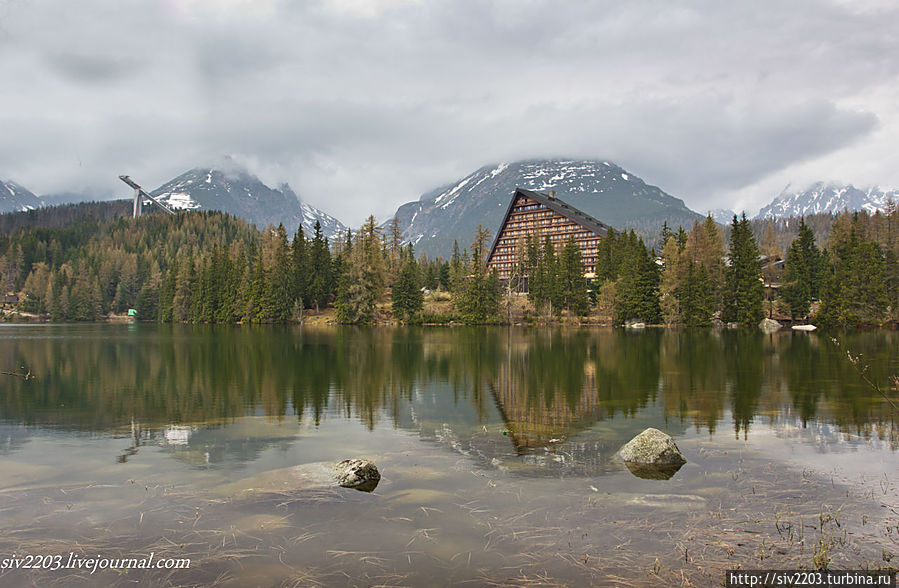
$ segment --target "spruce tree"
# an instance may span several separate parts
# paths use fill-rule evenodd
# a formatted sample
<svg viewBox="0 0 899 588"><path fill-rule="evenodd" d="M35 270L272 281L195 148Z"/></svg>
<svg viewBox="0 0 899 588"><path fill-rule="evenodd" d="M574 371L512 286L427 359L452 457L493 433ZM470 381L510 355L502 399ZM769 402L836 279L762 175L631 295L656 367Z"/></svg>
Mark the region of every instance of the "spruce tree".
<svg viewBox="0 0 899 588"><path fill-rule="evenodd" d="M568 310L578 315L585 315L588 310L588 304L587 287L580 248L577 244L573 236L570 236L562 251L559 266L559 281L563 304Z"/></svg>
<svg viewBox="0 0 899 588"><path fill-rule="evenodd" d="M293 308L293 302L291 278L293 274L292 263L292 255L288 242L285 228L280 223L272 238L266 243L270 249L265 270L264 319L268 321L283 322L289 319ZM330 276L330 268L326 275Z"/></svg>
<svg viewBox="0 0 899 588"><path fill-rule="evenodd" d="M686 275L681 288L680 297L683 323L685 326L696 327L709 326L716 310L715 297L715 291L704 266L698 263L688 262Z"/></svg>
<svg viewBox="0 0 899 588"><path fill-rule="evenodd" d="M323 236L319 221L315 221L314 234L310 247L309 255L310 279L308 295L318 313L321 306L327 303L333 289L333 285L331 272L332 268L330 253L327 241Z"/></svg>
<svg viewBox="0 0 899 588"><path fill-rule="evenodd" d="M878 324L886 318L886 310L889 302L885 278L885 262L882 250L876 242L862 240L858 233L858 216L853 217L851 221L845 215L835 221L829 242L819 318L823 326L834 328L843 328L866 324Z"/></svg>
<svg viewBox="0 0 899 588"><path fill-rule="evenodd" d="M685 264L689 261L684 253L679 250L676 238L672 235L668 239L662 250L663 268L661 272L659 287L660 308L663 320L668 324L679 324L683 321L681 299L683 282L685 278L684 269Z"/></svg>
<svg viewBox="0 0 899 588"><path fill-rule="evenodd" d="M454 239L452 255L449 264L449 290L455 294L460 294L464 287L465 265L459 249L458 242Z"/></svg>
<svg viewBox="0 0 899 588"><path fill-rule="evenodd" d="M394 316L399 320L407 322L414 322L421 312L423 307L423 295L421 290L420 269L414 258L412 245L410 243L400 255L402 265L393 287L392 296L392 305Z"/></svg>
<svg viewBox="0 0 899 588"><path fill-rule="evenodd" d="M660 318L658 287L659 280L658 267L641 239L632 230L622 237L623 244L620 277L616 283L616 301L617 319L620 324L634 319L643 322L658 322Z"/></svg>
<svg viewBox="0 0 899 588"><path fill-rule="evenodd" d="M293 240L291 245L292 263L292 276L291 283L293 299L298 302L302 307L308 299L309 279L310 271L306 239L301 225L299 226Z"/></svg>
<svg viewBox="0 0 899 588"><path fill-rule="evenodd" d="M809 312L811 300L819 298L821 285L823 266L823 255L816 245L814 236L811 230L801 217L798 229L798 235L792 242L786 255L786 272L784 278L785 285L783 291L785 299L790 308L791 315L794 320L807 316Z"/></svg>
<svg viewBox="0 0 899 588"><path fill-rule="evenodd" d="M479 225L476 232L476 237L472 245L467 274L464 279L464 283L461 296L457 296L455 301L456 309L465 324L482 324L495 321L498 317L502 293L499 279L495 271L488 271L486 263L487 245L489 230Z"/></svg>
<svg viewBox="0 0 899 588"><path fill-rule="evenodd" d="M741 219L734 215L731 229L729 258L730 264L725 273L724 303L723 318L729 322L737 322L745 326L755 325L764 318L763 303L764 291L761 275L758 245L744 212Z"/></svg>

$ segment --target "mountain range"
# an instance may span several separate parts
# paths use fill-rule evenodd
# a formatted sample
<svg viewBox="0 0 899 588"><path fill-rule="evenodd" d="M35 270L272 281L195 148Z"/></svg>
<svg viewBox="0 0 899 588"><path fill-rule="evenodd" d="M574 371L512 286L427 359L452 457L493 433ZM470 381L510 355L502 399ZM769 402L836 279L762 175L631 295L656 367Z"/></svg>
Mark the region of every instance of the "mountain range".
<svg viewBox="0 0 899 588"><path fill-rule="evenodd" d="M6 181L0 180L0 213L25 211L39 208L44 205L43 201L27 189L11 181Z"/></svg>
<svg viewBox="0 0 899 588"><path fill-rule="evenodd" d="M324 236L332 239L347 231L347 227L333 217L303 202L286 183L272 189L258 178L243 169L232 167L226 171L210 168L194 168L169 181L150 193L173 209L188 209L220 210L245 219L261 227L282 222L291 238L301 224L307 237L311 237L316 220L320 222Z"/></svg>
<svg viewBox="0 0 899 588"><path fill-rule="evenodd" d="M605 161L563 160L530 160L485 166L455 182L426 193L418 200L400 206L395 215L404 240L413 244L417 252L448 257L456 240L461 250L468 247L474 238L477 225L481 224L495 234L513 194L518 187L544 192L554 188L559 199L616 228L632 228L648 231L658 230L663 224L691 226L694 220L703 217L688 208L683 201L668 194L615 164Z"/></svg>
<svg viewBox="0 0 899 588"><path fill-rule="evenodd" d="M643 233L656 233L667 220L670 227L688 227L702 216L687 207L684 202L611 162L578 160L529 160L485 166L451 184L426 192L417 200L402 205L394 212L404 241L413 244L417 252L448 257L456 240L462 249L471 245L478 223L496 232L512 195L517 187L541 191L555 190L558 198L619 229L634 228ZM303 202L287 183L272 188L244 169L230 163L218 168L196 167L163 184L151 193L174 209L220 210L244 218L260 227L283 222L291 236L300 225L307 235L311 235L316 221L321 223L323 234L332 240L347 231L347 227L337 219ZM776 218L853 210L883 211L889 201L899 199L899 191L876 187L863 189L835 183L817 183L803 190L786 189L758 212L757 219ZM15 182L0 180L0 213L25 211L64 202L108 198L110 194L74 193L38 196ZM718 223L730 224L733 214L731 210L717 209L710 212Z"/></svg>
<svg viewBox="0 0 899 588"><path fill-rule="evenodd" d="M870 213L884 211L890 199L895 203L899 197L899 190L876 187L860 189L853 186L819 182L814 184L803 190L791 191L788 187L769 204L761 209L755 218L759 219L793 217L815 214L839 213L845 210L854 211L865 210Z"/></svg>

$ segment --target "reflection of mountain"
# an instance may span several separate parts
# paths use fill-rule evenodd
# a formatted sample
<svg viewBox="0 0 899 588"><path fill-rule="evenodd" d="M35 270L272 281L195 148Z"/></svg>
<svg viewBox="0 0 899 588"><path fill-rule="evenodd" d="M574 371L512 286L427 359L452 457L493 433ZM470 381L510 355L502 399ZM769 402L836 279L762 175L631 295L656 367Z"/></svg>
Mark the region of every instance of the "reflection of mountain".
<svg viewBox="0 0 899 588"><path fill-rule="evenodd" d="M383 423L458 447L484 462L571 459L590 469L605 461L620 445L648 425L678 433L689 426L710 431L726 425L745 435L757 420L833 424L841 430L866 437L877 435L890 420L888 405L861 382L842 353L826 340L805 334L781 333L769 338L755 332L649 330L645 332L517 329L382 329L212 326L78 325L4 326L0 347L0 365L24 367L37 376L33 381L5 378L0 396L0 424L126 436L132 422L139 423L147 439L189 462L254 460L260 448L290 441L271 431L239 431L244 416L296 419L309 427L326 426L328 419L354 420L371 429ZM847 335L844 343L863 355L874 380L885 384L899 354L899 335L880 331ZM28 438L10 440L9 452Z"/></svg>

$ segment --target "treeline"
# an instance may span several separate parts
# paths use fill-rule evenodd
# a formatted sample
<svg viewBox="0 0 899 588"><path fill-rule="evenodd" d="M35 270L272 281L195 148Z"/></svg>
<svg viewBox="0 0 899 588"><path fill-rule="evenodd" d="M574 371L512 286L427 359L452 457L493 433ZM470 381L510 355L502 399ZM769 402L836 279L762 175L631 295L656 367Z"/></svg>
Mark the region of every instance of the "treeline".
<svg viewBox="0 0 899 588"><path fill-rule="evenodd" d="M664 226L662 249L649 248L633 230L621 234L612 231L599 242L595 275L584 278L581 251L572 239L561 245L535 235L520 241L511 279L505 284L486 265L491 234L480 226L473 243L461 249L457 243L449 260L416 256L412 245L404 245L396 220L384 230L371 217L356 231L329 242L317 225L312 235L288 235L283 226L259 229L219 211L107 219L87 214L66 227L26 226L10 234L0 233L0 281L5 293L20 293L19 310L49 316L53 321L92 320L136 308L140 320L182 323L288 322L302 320L307 311L333 307L338 323L365 324L392 318L409 324L453 321L474 324L590 316L622 324L630 321L704 327L718 321L755 325L767 314L839 327L896 321L899 304L899 217L894 206L885 213L845 213L834 218L821 247L812 227L801 218L795 225L796 235L784 251L768 234L759 239L749 219L736 217L726 232L709 218L676 231ZM446 292L447 305L425 307L425 291Z"/></svg>
<svg viewBox="0 0 899 588"><path fill-rule="evenodd" d="M0 214L0 233L10 234L26 228L58 228L70 226L89 220L102 221L131 215L133 204L132 200L114 200L99 202L86 202L74 204L65 204L40 208L32 210ZM154 212L151 208L144 214Z"/></svg>
<svg viewBox="0 0 899 588"><path fill-rule="evenodd" d="M9 234L0 234L0 281L5 293L21 293L17 310L49 316L52 321L89 321L135 309L141 320L182 323L284 322L302 320L304 311L334 306L339 322L364 325L386 317L385 304L392 300L392 315L411 324L423 320L423 289L453 291L456 303L451 314L435 318L477 324L497 322L501 292L498 279L487 271L488 232L481 229L470 253L467 249L447 261L415 257L412 246L404 246L395 221L386 236L371 216L359 230L330 244L317 223L311 236L301 230L289 237L283 226L258 229L224 213L209 211L106 220L76 206L76 213L60 213L78 220L69 226L55 227L44 217Z"/></svg>
<svg viewBox="0 0 899 588"><path fill-rule="evenodd" d="M677 235L669 236L662 251L662 265L659 292L664 322L689 325L707 325L715 318L749 324L760 321L766 313L799 321L813 320L820 325L833 328L883 324L899 318L899 219L895 205L890 203L885 212L846 212L837 216L815 215L811 225L802 218L768 223L759 243L756 225L736 217L728 231L730 244L726 257L716 225L710 219L696 224L685 239L682 229ZM785 248L781 247L775 227L795 229L795 236ZM826 229L820 223L825 219L831 220ZM828 235L826 239L816 239L816 233Z"/></svg>
<svg viewBox="0 0 899 588"><path fill-rule="evenodd" d="M576 277L581 255L572 240L557 254L552 241L532 237L520 240L517 257L523 261L512 274L511 285L527 292L536 309L560 315L564 309L580 315L593 311L620 324L630 322L660 323L688 326L708 326L717 321L752 326L768 316L814 321L831 328L884 324L899 317L899 217L892 203L885 212L814 216L808 224L804 218L767 222L759 239L759 223L735 216L725 231L709 217L689 229L663 227L660 250L649 249L633 230L619 235L612 231L600 241L595 275L587 298L584 282ZM779 243L786 230L796 234L783 250ZM819 248L815 233L828 235Z"/></svg>

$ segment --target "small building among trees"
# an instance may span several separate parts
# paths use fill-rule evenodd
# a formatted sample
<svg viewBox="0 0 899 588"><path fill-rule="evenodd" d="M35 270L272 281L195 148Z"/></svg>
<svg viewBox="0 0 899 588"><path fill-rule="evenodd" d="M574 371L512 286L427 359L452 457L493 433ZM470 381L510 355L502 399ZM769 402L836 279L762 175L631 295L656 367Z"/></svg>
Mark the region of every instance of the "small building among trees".
<svg viewBox="0 0 899 588"><path fill-rule="evenodd" d="M594 277L596 270L598 247L601 238L606 236L611 227L557 198L553 189L546 194L518 188L515 192L496 235L487 260L488 268L496 271L501 281L508 282L520 267L526 266L527 246L528 239L534 237L539 241L548 240L556 250L561 250L569 239L573 239L580 251L584 274L588 279ZM522 274L521 279L526 280L527 276Z"/></svg>

